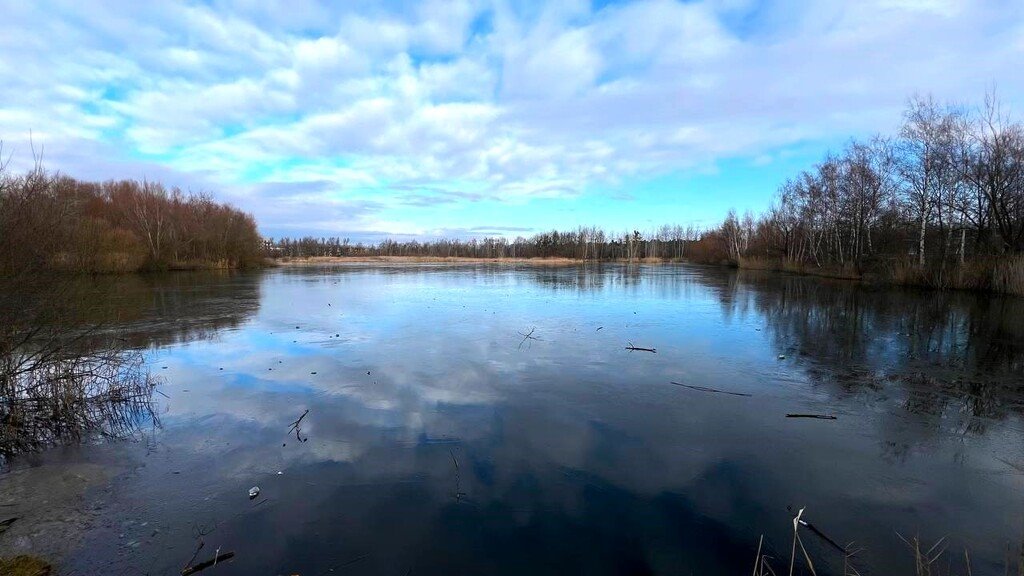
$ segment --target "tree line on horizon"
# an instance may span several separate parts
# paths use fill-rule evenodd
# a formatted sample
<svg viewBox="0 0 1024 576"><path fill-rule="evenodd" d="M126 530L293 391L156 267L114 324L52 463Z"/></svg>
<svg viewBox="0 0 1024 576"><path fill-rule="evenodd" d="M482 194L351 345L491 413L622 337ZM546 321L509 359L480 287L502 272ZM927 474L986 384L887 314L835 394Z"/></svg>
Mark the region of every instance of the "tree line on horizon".
<svg viewBox="0 0 1024 576"><path fill-rule="evenodd" d="M647 232L609 233L595 227L540 233L528 238L441 239L424 241L387 239L372 245L335 238L268 239L266 255L281 257L337 256L414 256L504 258L560 257L587 260L685 260L856 277L870 274L901 283L1006 290L1012 285L1024 294L1024 156L1024 126L1004 112L994 94L987 94L981 106L941 105L930 97L913 96L908 102L898 134L877 135L865 141L852 141L838 153L829 153L820 163L782 183L769 209L761 215L728 213L721 225L709 228L666 226Z"/></svg>
<svg viewBox="0 0 1024 576"><path fill-rule="evenodd" d="M208 194L187 194L176 188L167 189L160 183L130 180L88 182L45 170L38 164L23 174L15 174L0 165L0 275L11 277L27 270L84 273L130 272L146 269L193 268L230 268L258 265L262 262L260 234L252 216L228 205L216 202Z"/></svg>
<svg viewBox="0 0 1024 576"><path fill-rule="evenodd" d="M330 237L313 237L268 239L265 243L265 255L284 258L382 256L465 258L564 258L584 260L626 260L649 259L681 260L687 257L687 246L700 238L705 232L696 226L664 225L646 234L636 230L625 233L610 233L596 226L581 226L574 230L555 230L513 239L498 237L463 239L442 238L431 240L397 240L388 238L375 243L352 243L348 238Z"/></svg>

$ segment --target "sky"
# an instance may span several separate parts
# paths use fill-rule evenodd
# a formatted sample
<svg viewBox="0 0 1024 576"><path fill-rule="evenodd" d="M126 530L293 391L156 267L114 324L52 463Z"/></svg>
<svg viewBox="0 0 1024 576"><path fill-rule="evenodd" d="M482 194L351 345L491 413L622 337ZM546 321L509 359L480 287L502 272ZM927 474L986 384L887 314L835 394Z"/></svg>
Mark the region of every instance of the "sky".
<svg viewBox="0 0 1024 576"><path fill-rule="evenodd" d="M183 2L0 0L0 140L14 170L31 164L33 146L50 169L88 180L143 178L213 196L254 214L264 236L339 236L353 239L513 236L583 225L648 230L667 223L713 225L730 209L764 211L782 181L856 138L897 131L908 96L929 93L940 101L977 104L993 86L1009 109L1024 113L1024 2L1017 0L693 0L527 2L496 0L406 1L222 0Z"/></svg>

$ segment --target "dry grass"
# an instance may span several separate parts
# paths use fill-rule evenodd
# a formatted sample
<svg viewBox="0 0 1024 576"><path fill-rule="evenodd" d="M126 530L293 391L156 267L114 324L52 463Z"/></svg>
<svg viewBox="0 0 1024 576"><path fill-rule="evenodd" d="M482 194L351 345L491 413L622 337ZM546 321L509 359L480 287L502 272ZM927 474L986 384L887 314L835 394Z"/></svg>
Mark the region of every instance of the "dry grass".
<svg viewBox="0 0 1024 576"><path fill-rule="evenodd" d="M604 263L637 264L661 264L680 263L678 259L654 257L637 258L630 260L624 258L595 260L563 257L499 258L411 256L322 256L318 257L289 257L267 258L265 266L308 266L362 264L451 264L455 265L466 264L503 264L507 265L524 264L534 265L565 266Z"/></svg>
<svg viewBox="0 0 1024 576"><path fill-rule="evenodd" d="M237 267L233 263L226 259L221 259L217 260L190 260L176 261L172 262L167 265L167 270L180 271L218 270L229 270Z"/></svg>
<svg viewBox="0 0 1024 576"><path fill-rule="evenodd" d="M1018 255L1002 260L992 268L992 282L991 289L995 291L1024 296L1024 255Z"/></svg>
<svg viewBox="0 0 1024 576"><path fill-rule="evenodd" d="M462 264L484 263L507 264L558 265L573 265L585 263L585 261L576 259L558 257L550 258L491 258L457 257L401 256L349 256L339 257L323 256L325 257L281 258L273 260L276 264L287 266L303 266L361 264L392 264L415 263Z"/></svg>
<svg viewBox="0 0 1024 576"><path fill-rule="evenodd" d="M49 576L52 572L52 568L50 564L35 556L21 555L8 558L0 558L0 576Z"/></svg>
<svg viewBox="0 0 1024 576"><path fill-rule="evenodd" d="M1009 257L987 259L944 268L938 267L921 267L917 264L903 261L893 263L887 268L883 281L899 285L927 287L945 289L956 289L986 291L1024 296L1024 255L1014 255Z"/></svg>
<svg viewBox="0 0 1024 576"><path fill-rule="evenodd" d="M738 263L740 269L779 271L829 278L870 281L874 283L933 288L984 291L1017 295L1024 295L1024 255L1015 255L997 259L994 258L943 267L928 266L922 267L915 262L904 260L897 260L875 265L862 274L853 264L817 266L794 262L779 258L741 257Z"/></svg>
<svg viewBox="0 0 1024 576"><path fill-rule="evenodd" d="M896 536L907 545L914 562L914 576L973 576L972 563L969 551L965 548L962 553L948 552L949 544L945 536L940 538L929 546L921 541L919 537L906 538L897 532ZM800 533L800 527L805 526L821 535L819 531L802 519L805 509L801 508L792 520L793 532L787 576L793 576L799 564L813 576L817 574L814 563L803 543ZM757 548L752 576L777 576L775 569L771 565L771 561L779 560L765 554L764 535L760 536ZM1003 572L1007 576L1014 574L1024 576L1024 541L1017 551L1012 551L1008 545ZM856 548L852 542L843 547L833 543L838 548L842 549L842 576L862 576L854 564L854 559L863 550Z"/></svg>
<svg viewBox="0 0 1024 576"><path fill-rule="evenodd" d="M740 257L738 267L742 269L780 271L821 277L854 280L863 279L861 275L853 264L820 266L821 267L799 263L780 258L748 257Z"/></svg>

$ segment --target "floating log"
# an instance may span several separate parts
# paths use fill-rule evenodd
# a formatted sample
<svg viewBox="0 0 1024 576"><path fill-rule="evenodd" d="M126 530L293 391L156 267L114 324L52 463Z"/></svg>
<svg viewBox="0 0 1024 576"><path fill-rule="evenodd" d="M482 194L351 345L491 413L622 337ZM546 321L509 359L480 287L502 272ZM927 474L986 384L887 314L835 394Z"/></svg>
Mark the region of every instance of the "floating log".
<svg viewBox="0 0 1024 576"><path fill-rule="evenodd" d="M746 397L751 397L752 395L747 393L743 393L720 390L712 388L694 385L689 385L672 381L671 384L695 390L699 391L723 394Z"/></svg>
<svg viewBox="0 0 1024 576"><path fill-rule="evenodd" d="M786 414L786 418L806 418L817 419L834 420L838 418L833 415L811 414Z"/></svg>
<svg viewBox="0 0 1024 576"><path fill-rule="evenodd" d="M189 576L219 563L231 559L236 555L233 551L218 555L214 558L184 569L181 573L182 576Z"/></svg>

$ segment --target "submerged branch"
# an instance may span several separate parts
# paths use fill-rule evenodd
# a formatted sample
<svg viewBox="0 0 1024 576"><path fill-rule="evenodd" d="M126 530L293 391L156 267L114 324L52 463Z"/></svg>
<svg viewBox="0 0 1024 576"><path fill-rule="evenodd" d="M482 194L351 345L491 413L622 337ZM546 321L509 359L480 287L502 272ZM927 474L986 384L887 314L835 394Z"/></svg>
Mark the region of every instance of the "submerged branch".
<svg viewBox="0 0 1024 576"><path fill-rule="evenodd" d="M151 400L159 380L148 371L142 351L126 349L119 340L96 341L95 328L75 329L66 325L47 323L41 318L28 315L0 329L0 462L20 453L36 451L52 445L82 441L90 436L113 438L124 438L135 434L144 420L157 421Z"/></svg>

